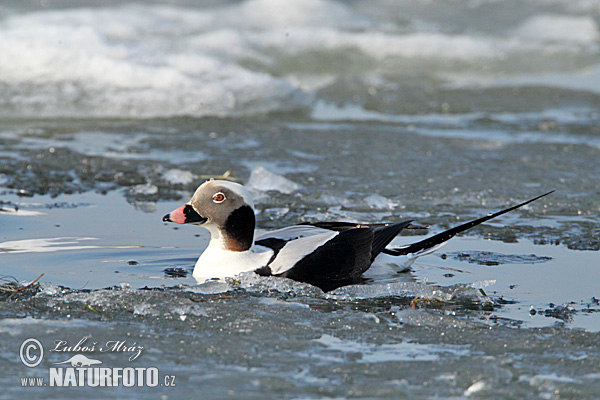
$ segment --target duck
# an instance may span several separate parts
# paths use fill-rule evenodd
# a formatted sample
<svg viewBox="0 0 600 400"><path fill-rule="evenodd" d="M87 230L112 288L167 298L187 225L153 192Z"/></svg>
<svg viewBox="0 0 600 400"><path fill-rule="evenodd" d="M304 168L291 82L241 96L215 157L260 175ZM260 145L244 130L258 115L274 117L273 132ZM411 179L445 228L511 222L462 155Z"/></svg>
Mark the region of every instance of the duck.
<svg viewBox="0 0 600 400"><path fill-rule="evenodd" d="M262 233L256 231L256 216L253 198L248 189L241 184L232 181L211 179L198 187L189 202L165 215L162 221L201 226L210 232L210 242L195 264L192 276L199 281L210 279L222 279L235 276L243 272L253 271L259 275L286 278L316 286L326 291L361 282L364 274L373 264L378 257L391 256L395 257L404 256L408 265L418 257L434 252L457 234L489 220L524 206L552 193L552 191L515 205L459 225L411 244L394 247L389 246L390 242L404 230L428 228L413 224L413 219L391 223L362 223L329 221L305 222Z"/></svg>

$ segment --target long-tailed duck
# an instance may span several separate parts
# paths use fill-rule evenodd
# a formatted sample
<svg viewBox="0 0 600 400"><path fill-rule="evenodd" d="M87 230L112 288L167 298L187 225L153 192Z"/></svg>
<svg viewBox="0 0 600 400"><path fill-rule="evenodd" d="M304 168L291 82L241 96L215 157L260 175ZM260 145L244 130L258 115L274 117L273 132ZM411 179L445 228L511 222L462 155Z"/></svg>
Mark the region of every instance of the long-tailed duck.
<svg viewBox="0 0 600 400"><path fill-rule="evenodd" d="M399 247L386 247L404 229L411 226L411 220L387 224L361 224L345 222L322 222L298 224L259 235L255 231L255 214L252 196L244 186L233 182L221 180L210 180L199 186L191 200L163 217L163 221L199 225L209 230L211 238L208 246L196 262L193 275L197 279L231 277L244 271L254 271L260 275L284 277L312 284L324 290L331 290L341 286L358 282L379 255L406 256L411 260L419 256L433 252L455 235L472 227L530 203L551 193L549 192L519 204L457 226L417 242Z"/></svg>

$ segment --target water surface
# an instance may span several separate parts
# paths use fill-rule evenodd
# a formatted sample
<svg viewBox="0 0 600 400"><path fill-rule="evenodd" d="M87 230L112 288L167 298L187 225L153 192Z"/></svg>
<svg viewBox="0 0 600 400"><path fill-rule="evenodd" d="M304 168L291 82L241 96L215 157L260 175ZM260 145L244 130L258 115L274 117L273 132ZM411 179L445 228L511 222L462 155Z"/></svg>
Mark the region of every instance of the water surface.
<svg viewBox="0 0 600 400"><path fill-rule="evenodd" d="M80 2L50 0L39 3L10 1L0 5L0 274L6 282L31 282L43 274L38 284L0 302L0 356L3 397L52 398L109 397L134 398L147 394L173 398L465 398L595 398L600 390L599 341L600 157L599 9L595 1L503 2L343 2L316 0L289 3L272 0L217 2ZM388 267L377 268L366 283L326 293L308 285L247 274L225 282L196 283L189 273L209 237L201 228L161 223L161 216L188 199L201 181L225 173L253 185L261 230L312 220L379 222L413 219L436 232L552 190L554 194L467 232L432 255L420 258L407 274ZM176 376L177 386L152 388L22 388L20 378L42 376L66 355L48 352L39 367L26 368L19 358L19 346L31 336L50 349L57 340L125 340L145 347L134 362L120 353L88 353L108 367L158 367L162 373ZM397 244L421 238L402 236Z"/></svg>

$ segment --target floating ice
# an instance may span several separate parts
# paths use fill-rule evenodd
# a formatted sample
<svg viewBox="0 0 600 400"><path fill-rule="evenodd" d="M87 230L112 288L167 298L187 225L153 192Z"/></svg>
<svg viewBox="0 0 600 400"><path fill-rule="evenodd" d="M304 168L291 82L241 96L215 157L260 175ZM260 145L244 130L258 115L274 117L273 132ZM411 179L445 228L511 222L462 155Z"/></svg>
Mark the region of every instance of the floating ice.
<svg viewBox="0 0 600 400"><path fill-rule="evenodd" d="M263 297L259 299L258 303L270 307L280 306L281 307L292 307L303 308L305 309L310 308L310 305L296 302L292 301L287 301L281 300L277 298L271 297Z"/></svg>
<svg viewBox="0 0 600 400"><path fill-rule="evenodd" d="M465 390L464 395L468 397L474 395L483 390L487 388L489 386L484 382L486 381L477 381L470 386Z"/></svg>
<svg viewBox="0 0 600 400"><path fill-rule="evenodd" d="M327 298L335 300L355 301L356 300L367 299L386 298L390 297L408 299L419 298L447 302L455 301L469 303L491 304L491 300L483 295L477 290L471 286L467 285L456 285L447 287L443 287L411 282L401 282L377 283L346 286L337 289L326 294Z"/></svg>
<svg viewBox="0 0 600 400"><path fill-rule="evenodd" d="M280 208L271 208L263 210L262 216L263 215L264 216L275 220L285 216L286 215L291 211L288 207L282 207Z"/></svg>
<svg viewBox="0 0 600 400"><path fill-rule="evenodd" d="M271 292L290 293L296 295L319 297L323 296L322 290L312 285L278 277L264 277L252 272L244 272L237 275L233 278L226 278L226 281L233 287L243 289L250 292Z"/></svg>
<svg viewBox="0 0 600 400"><path fill-rule="evenodd" d="M494 285L496 282L496 280L484 280L482 281L476 281L471 283L470 286L474 288L475 289L482 289L486 287Z"/></svg>
<svg viewBox="0 0 600 400"><path fill-rule="evenodd" d="M133 310L133 315L148 316L156 316L161 315L161 313L159 309L154 305L146 303L142 303L138 304L135 304Z"/></svg>
<svg viewBox="0 0 600 400"><path fill-rule="evenodd" d="M303 218L308 221L313 220L342 220L348 222L364 223L366 218L373 220L384 220L390 218L391 214L387 211L383 212L372 212L367 215L363 212L355 211L351 211L341 205L335 205L337 206L328 207L325 212L308 212L303 215ZM349 202L343 201L343 199L330 196L321 196L317 199L322 203L331 204L337 204L334 202L343 202L345 207L353 207L356 205Z"/></svg>
<svg viewBox="0 0 600 400"><path fill-rule="evenodd" d="M313 341L324 347L319 353L321 357L334 361L344 362L347 361L347 357L339 357L339 353L360 355L356 362L363 363L375 363L401 361L409 362L412 361L436 361L444 359L452 359L467 356L471 354L468 346L462 345L447 345L425 344L406 342L387 344L362 343L355 341L347 340L343 340L330 335L323 335L318 339Z"/></svg>
<svg viewBox="0 0 600 400"><path fill-rule="evenodd" d="M0 327L0 333L16 336L22 341L23 335L37 329L44 332L53 332L63 330L68 330L79 327L88 328L97 327L99 322L79 319L51 319L28 316L24 317L12 318L4 318Z"/></svg>
<svg viewBox="0 0 600 400"><path fill-rule="evenodd" d="M40 281L39 283L40 287L40 292L44 294L52 296L62 294L64 290L64 288L52 283L44 281Z"/></svg>
<svg viewBox="0 0 600 400"><path fill-rule="evenodd" d="M337 300L351 300L386 297L400 297L404 298L425 297L447 297L449 300L451 296L447 293L443 293L437 288L411 282L395 282L389 283L344 286L328 293L326 297Z"/></svg>
<svg viewBox="0 0 600 400"><path fill-rule="evenodd" d="M141 184L134 186L130 189L130 194L134 196L149 196L154 195L158 193L158 188L156 185L149 183L145 183L147 184Z"/></svg>
<svg viewBox="0 0 600 400"><path fill-rule="evenodd" d="M530 384L531 386L538 387L548 383L568 383L570 384L579 383L579 381L571 377L552 373L546 374L540 374L532 376L526 375L520 375L518 381L521 382L525 382Z"/></svg>
<svg viewBox="0 0 600 400"><path fill-rule="evenodd" d="M466 261L469 263L490 266L496 266L504 264L535 264L547 262L553 259L552 257L544 256L538 256L534 254L525 255L513 254L505 254L488 251L481 251L471 250L473 251L449 252L445 254L456 260L462 261Z"/></svg>
<svg viewBox="0 0 600 400"><path fill-rule="evenodd" d="M163 179L171 184L179 184L186 185L192 183L195 178L195 175L189 171L185 170L177 169L171 169L167 171L162 175Z"/></svg>
<svg viewBox="0 0 600 400"><path fill-rule="evenodd" d="M392 210L398 207L399 203L378 194L372 194L365 198L364 200L366 204L373 208L389 210Z"/></svg>
<svg viewBox="0 0 600 400"><path fill-rule="evenodd" d="M287 194L291 193L300 189L300 185L276 173L272 172L261 166L259 166L252 170L246 186L251 190L258 192L275 191Z"/></svg>
<svg viewBox="0 0 600 400"><path fill-rule="evenodd" d="M202 294L215 294L224 293L230 290L231 286L226 282L222 280L208 280L203 283L199 284L188 289L189 292L197 293Z"/></svg>

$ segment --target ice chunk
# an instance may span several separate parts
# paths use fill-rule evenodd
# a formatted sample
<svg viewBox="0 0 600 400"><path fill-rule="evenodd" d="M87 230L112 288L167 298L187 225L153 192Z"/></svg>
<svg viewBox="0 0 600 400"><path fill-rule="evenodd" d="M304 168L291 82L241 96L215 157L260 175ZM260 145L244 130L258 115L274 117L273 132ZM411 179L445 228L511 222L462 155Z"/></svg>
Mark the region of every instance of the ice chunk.
<svg viewBox="0 0 600 400"><path fill-rule="evenodd" d="M410 299L414 298L433 299L444 302L455 301L466 303L479 302L487 304L491 301L479 292L479 291L468 285L456 285L448 287L443 287L412 282L401 282L376 283L363 285L352 285L339 288L326 294L326 298L339 301L341 300L352 301L363 299L370 299L392 297Z"/></svg>
<svg viewBox="0 0 600 400"><path fill-rule="evenodd" d="M149 316L156 316L161 315L161 313L154 305L146 303L142 303L134 305L133 312L134 315Z"/></svg>
<svg viewBox="0 0 600 400"><path fill-rule="evenodd" d="M482 380L474 383L466 390L465 389L464 395L468 397L477 393L487 388L488 385L483 381Z"/></svg>
<svg viewBox="0 0 600 400"><path fill-rule="evenodd" d="M299 296L323 297L322 290L309 284L278 277L264 277L252 272L244 272L237 275L233 278L226 278L226 280L231 286L243 289L249 292L260 293L266 292L269 293L273 292L288 293Z"/></svg>
<svg viewBox="0 0 600 400"><path fill-rule="evenodd" d="M55 284L48 282L43 281L39 283L40 285L40 289L41 293L52 296L55 295L59 295L63 293L64 289L61 287Z"/></svg>
<svg viewBox="0 0 600 400"><path fill-rule="evenodd" d="M475 289L482 289L486 287L494 285L496 282L496 280L484 280L482 281L476 281L471 283L470 286L474 288Z"/></svg>
<svg viewBox="0 0 600 400"><path fill-rule="evenodd" d="M246 186L251 190L259 192L272 191L279 191L277 192L288 194L300 189L300 185L276 173L272 172L261 166L259 166L252 170Z"/></svg>
<svg viewBox="0 0 600 400"><path fill-rule="evenodd" d="M153 195L158 193L158 187L153 184L147 183L145 184L141 184L134 186L130 189L130 194L134 196L148 196Z"/></svg>
<svg viewBox="0 0 600 400"><path fill-rule="evenodd" d="M201 294L215 294L224 293L230 290L230 285L222 280L208 280L203 283L192 287L187 291Z"/></svg>
<svg viewBox="0 0 600 400"><path fill-rule="evenodd" d="M358 341L341 339L324 333L320 338L312 340L323 348L318 357L330 357L330 359L341 362L345 362L347 358L338 355L360 354L360 358L356 359L355 362L362 363L399 362L430 361L436 361L446 359L453 359L470 355L471 353L467 345L456 345L424 344L407 341L403 341L396 343L387 343L383 344L365 343Z"/></svg>
<svg viewBox="0 0 600 400"><path fill-rule="evenodd" d="M366 204L373 208L381 209L392 210L398 207L399 203L378 194L372 194L364 199Z"/></svg>
<svg viewBox="0 0 600 400"><path fill-rule="evenodd" d="M288 214L291 210L287 207L284 207L280 208L273 208L265 209L262 214L266 217L273 219L273 220L281 218Z"/></svg>
<svg viewBox="0 0 600 400"><path fill-rule="evenodd" d="M171 307L169 311L173 314L176 314L180 316L185 316L190 313L191 307L190 305L179 305ZM186 319L181 319L184 320Z"/></svg>
<svg viewBox="0 0 600 400"><path fill-rule="evenodd" d="M177 169L171 169L167 171L162 175L163 179L171 184L179 184L186 185L192 183L195 178L195 175L189 171L185 170Z"/></svg>
<svg viewBox="0 0 600 400"><path fill-rule="evenodd" d="M451 298L448 294L442 295L441 291L437 290L433 287L411 282L394 282L389 283L362 285L354 285L341 287L331 292L327 293L326 297L336 300L351 300L387 297L414 298L415 297L438 297Z"/></svg>
<svg viewBox="0 0 600 400"><path fill-rule="evenodd" d="M470 263L488 266L496 266L504 264L534 264L547 262L553 259L547 256L538 256L534 254L505 254L488 251L462 251L460 252L448 252L446 255L460 261L466 261Z"/></svg>

